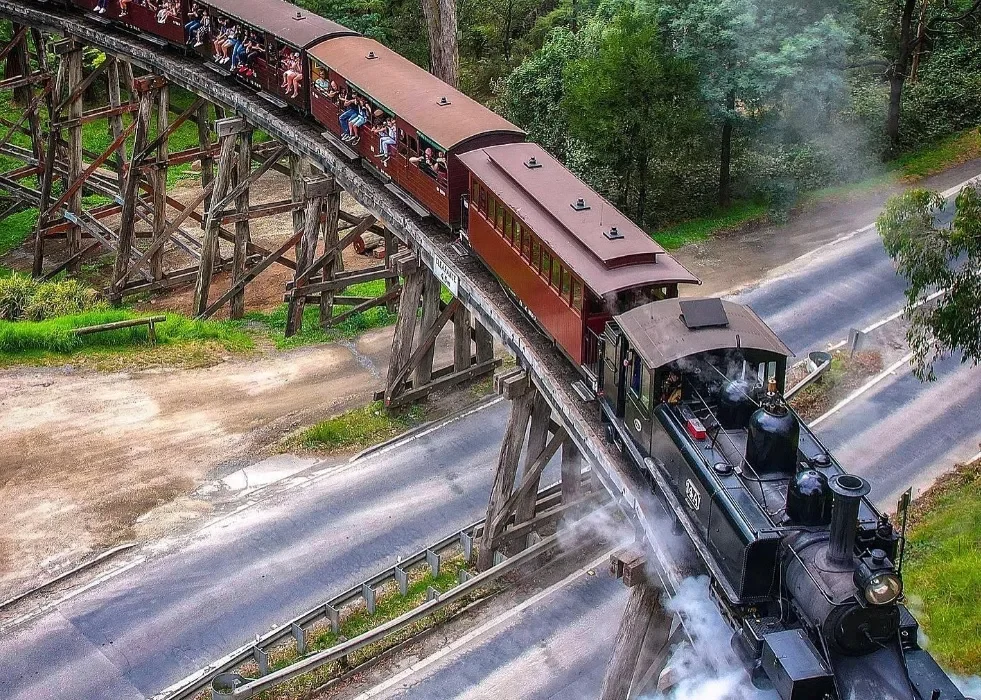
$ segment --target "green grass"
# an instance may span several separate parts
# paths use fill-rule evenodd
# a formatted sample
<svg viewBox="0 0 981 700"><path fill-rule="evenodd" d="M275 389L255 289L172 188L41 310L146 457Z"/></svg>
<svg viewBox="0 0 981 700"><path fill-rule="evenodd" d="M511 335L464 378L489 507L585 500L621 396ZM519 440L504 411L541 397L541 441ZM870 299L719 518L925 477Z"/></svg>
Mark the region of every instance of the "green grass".
<svg viewBox="0 0 981 700"><path fill-rule="evenodd" d="M397 315L389 312L385 306L375 307L354 315L328 330L323 330L319 324L319 306L315 304L307 304L304 310L302 331L289 338L284 337L288 305L284 303L271 312L251 312L246 314L243 319L234 323L238 328L266 332L279 350L315 344L334 342L341 339L354 337L368 330L394 324ZM343 292L343 296L376 297L383 295L385 286L384 279L353 285ZM334 316L338 316L352 307L339 305L334 307Z"/></svg>
<svg viewBox="0 0 981 700"><path fill-rule="evenodd" d="M981 574L981 462L961 468L941 480L917 501L904 570L904 577L907 594L916 598L918 618L930 640L930 649L950 670L965 674L978 674L981 670Z"/></svg>
<svg viewBox="0 0 981 700"><path fill-rule="evenodd" d="M768 206L764 203L750 201L737 203L726 209L717 211L709 215L672 225L653 233L653 238L666 249L671 250L679 248L687 244L703 240L718 234L732 230L748 224L766 221L768 214Z"/></svg>
<svg viewBox="0 0 981 700"><path fill-rule="evenodd" d="M894 167L906 178L922 178L941 172L952 166L981 156L981 130L975 128L940 139L939 141L912 152L901 156L893 162Z"/></svg>
<svg viewBox="0 0 981 700"><path fill-rule="evenodd" d="M331 418L304 430L290 441L307 448L323 451L333 451L365 447L393 437L422 422L425 417L425 410L420 406L416 405L392 411L385 408L380 400Z"/></svg>
<svg viewBox="0 0 981 700"><path fill-rule="evenodd" d="M124 310L98 310L80 314L55 318L37 322L25 321L0 321L0 361L9 362L22 356L33 357L47 353L64 355L149 344L148 330L145 326L77 336L72 329L137 318L142 315ZM201 342L217 342L229 350L245 350L252 347L252 340L248 335L226 322L197 321L179 315L169 314L166 322L156 325L157 342L162 345Z"/></svg>

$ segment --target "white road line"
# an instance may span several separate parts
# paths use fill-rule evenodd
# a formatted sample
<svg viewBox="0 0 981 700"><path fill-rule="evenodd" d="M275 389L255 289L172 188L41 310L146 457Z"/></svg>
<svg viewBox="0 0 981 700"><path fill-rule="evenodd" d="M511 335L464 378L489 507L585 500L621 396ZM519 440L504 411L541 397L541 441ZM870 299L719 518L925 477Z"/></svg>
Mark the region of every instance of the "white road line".
<svg viewBox="0 0 981 700"><path fill-rule="evenodd" d="M506 622L522 612L570 584L591 570L601 568L619 548L614 548L590 563L499 616L476 628L401 672L357 696L354 700L368 700L377 696L415 674L444 658L451 653Z"/></svg>
<svg viewBox="0 0 981 700"><path fill-rule="evenodd" d="M906 306L886 317L875 322L862 330L862 333L867 334L900 317L904 314ZM942 289L932 293L925 298L917 302L912 308L917 309L925 303L932 301L945 293L947 289ZM833 345L829 346L828 350L833 351L844 346L848 342L846 338Z"/></svg>
<svg viewBox="0 0 981 700"><path fill-rule="evenodd" d="M906 364L911 360L914 353L910 352L898 360L892 365L884 370L830 409L825 413L810 423L808 427L813 428L873 388L882 381L893 374L901 367Z"/></svg>

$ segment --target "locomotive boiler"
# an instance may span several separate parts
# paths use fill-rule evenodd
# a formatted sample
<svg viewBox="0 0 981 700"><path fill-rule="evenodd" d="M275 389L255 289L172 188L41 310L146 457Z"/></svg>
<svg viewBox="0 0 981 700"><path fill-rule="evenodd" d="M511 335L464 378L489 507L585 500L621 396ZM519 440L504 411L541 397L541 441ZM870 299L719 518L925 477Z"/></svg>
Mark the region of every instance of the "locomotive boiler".
<svg viewBox="0 0 981 700"><path fill-rule="evenodd" d="M643 472L656 492L660 492L691 539L711 577L713 594L734 632L731 642L759 686L776 688L783 700L960 700L964 697L917 640L917 623L903 603L903 582L897 566L901 537L891 523L867 498L871 487L864 479L846 472L782 397L790 351L750 308L718 299L674 299L645 304L612 318L604 327L599 395L609 437Z"/></svg>

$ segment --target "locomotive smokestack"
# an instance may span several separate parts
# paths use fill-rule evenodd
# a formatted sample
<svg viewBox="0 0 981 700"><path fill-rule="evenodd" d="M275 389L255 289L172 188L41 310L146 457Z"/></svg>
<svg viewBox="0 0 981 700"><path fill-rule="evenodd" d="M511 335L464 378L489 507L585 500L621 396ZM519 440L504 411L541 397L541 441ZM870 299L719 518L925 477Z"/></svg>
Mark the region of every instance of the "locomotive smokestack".
<svg viewBox="0 0 981 700"><path fill-rule="evenodd" d="M871 488L868 482L859 476L847 474L833 476L828 482L833 495L832 514L828 555L830 563L844 567L854 565L854 550L859 510L862 497L868 494Z"/></svg>

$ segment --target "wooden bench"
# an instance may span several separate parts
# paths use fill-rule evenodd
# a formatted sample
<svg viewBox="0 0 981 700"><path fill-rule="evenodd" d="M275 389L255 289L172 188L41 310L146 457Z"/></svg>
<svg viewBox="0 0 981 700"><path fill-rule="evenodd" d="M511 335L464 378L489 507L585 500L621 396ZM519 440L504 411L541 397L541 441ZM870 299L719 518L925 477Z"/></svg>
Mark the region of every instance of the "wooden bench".
<svg viewBox="0 0 981 700"><path fill-rule="evenodd" d="M148 327L148 336L152 344L156 344L155 324L165 322L166 316L160 315L120 321L92 326L74 329L75 334L81 336L101 332L136 327L144 325Z"/></svg>

